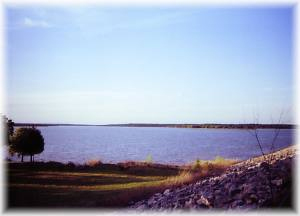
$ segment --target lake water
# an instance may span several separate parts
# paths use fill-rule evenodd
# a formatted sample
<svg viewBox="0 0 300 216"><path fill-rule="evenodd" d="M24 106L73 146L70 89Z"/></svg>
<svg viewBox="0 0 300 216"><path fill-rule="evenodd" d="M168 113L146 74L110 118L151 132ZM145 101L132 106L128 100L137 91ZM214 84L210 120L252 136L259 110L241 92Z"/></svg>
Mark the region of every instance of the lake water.
<svg viewBox="0 0 300 216"><path fill-rule="evenodd" d="M35 156L35 160L44 161L52 161L82 163L92 159L99 159L103 162L120 162L130 160L139 161L143 161L151 157L153 162L161 163L184 164L200 159L204 160L213 159L217 156L221 156L225 158L240 159L246 159L260 154L260 150L255 137L246 130L230 129L200 129L178 128L140 127L117 127L83 126L53 126L49 127L38 127L44 137L45 141L45 149L43 153ZM275 144L275 149L279 149L294 144L293 139L295 130L287 129L281 129ZM260 129L259 136L266 152L268 150L274 136L274 129ZM25 157L26 161L30 159Z"/></svg>

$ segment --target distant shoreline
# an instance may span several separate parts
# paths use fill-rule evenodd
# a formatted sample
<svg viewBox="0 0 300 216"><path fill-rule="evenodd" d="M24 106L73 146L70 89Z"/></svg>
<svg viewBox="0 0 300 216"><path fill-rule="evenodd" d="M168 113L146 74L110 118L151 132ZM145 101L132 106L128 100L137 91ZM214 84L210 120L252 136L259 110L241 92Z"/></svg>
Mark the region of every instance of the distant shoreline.
<svg viewBox="0 0 300 216"><path fill-rule="evenodd" d="M120 127L158 127L179 128L201 128L222 129L295 129L297 125L287 124L160 124L144 123L140 123L118 124L107 124L103 125L83 124L57 124L37 123L14 123L14 126L25 127L31 127L33 126L38 127L59 126L99 126Z"/></svg>

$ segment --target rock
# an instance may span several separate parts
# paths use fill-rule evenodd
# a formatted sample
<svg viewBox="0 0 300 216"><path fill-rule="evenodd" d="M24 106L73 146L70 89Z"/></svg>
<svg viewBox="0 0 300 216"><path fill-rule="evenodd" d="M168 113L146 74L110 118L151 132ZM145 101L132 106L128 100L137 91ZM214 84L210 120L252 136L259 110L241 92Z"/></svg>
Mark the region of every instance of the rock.
<svg viewBox="0 0 300 216"><path fill-rule="evenodd" d="M271 158L267 154L267 162L263 157L259 157L236 164L229 168L221 176L208 178L193 184L179 187L175 189L167 189L162 193L157 193L148 199L137 202L130 207L141 211L146 209L161 210L166 210L188 208L188 209L199 208L219 208L226 209L230 208L239 209L245 209L249 210L254 209L273 206L273 202L280 203L282 198L288 191L289 184L283 184L286 182L290 182L292 177L292 169L293 163L292 159L295 155L295 152L282 154L281 150L276 157ZM273 196L277 199L272 199L268 177L272 176L272 188Z"/></svg>
<svg viewBox="0 0 300 216"><path fill-rule="evenodd" d="M232 208L236 208L236 207L244 205L244 202L241 200L235 200L231 205Z"/></svg>
<svg viewBox="0 0 300 216"><path fill-rule="evenodd" d="M166 189L163 194L166 195L168 195L170 193L170 189Z"/></svg>
<svg viewBox="0 0 300 216"><path fill-rule="evenodd" d="M130 201L129 203L130 207L132 205L134 205L134 201Z"/></svg>
<svg viewBox="0 0 300 216"><path fill-rule="evenodd" d="M223 207L224 205L224 204L228 203L228 196L221 195L217 195L215 198L214 203L214 207L219 208Z"/></svg>
<svg viewBox="0 0 300 216"><path fill-rule="evenodd" d="M228 190L232 185L231 183L226 183L224 186L224 188Z"/></svg>
<svg viewBox="0 0 300 216"><path fill-rule="evenodd" d="M155 198L154 197L150 198L147 202L147 203L149 206L155 203Z"/></svg>
<svg viewBox="0 0 300 216"><path fill-rule="evenodd" d="M267 205L268 201L268 199L262 198L264 199L259 199L258 204L258 206L262 207Z"/></svg>
<svg viewBox="0 0 300 216"><path fill-rule="evenodd" d="M209 201L210 204L214 198L214 195L213 194L209 194L206 199Z"/></svg>
<svg viewBox="0 0 300 216"><path fill-rule="evenodd" d="M246 204L252 204L253 202L253 200L249 198L246 198L245 200Z"/></svg>
<svg viewBox="0 0 300 216"><path fill-rule="evenodd" d="M140 210L144 210L148 207L146 206L148 205L144 204L139 206L135 209Z"/></svg>
<svg viewBox="0 0 300 216"><path fill-rule="evenodd" d="M259 167L264 169L268 169L269 168L269 164L266 162L262 162L258 164Z"/></svg>
<svg viewBox="0 0 300 216"><path fill-rule="evenodd" d="M252 183L248 184L243 184L243 192L244 194L248 194L255 193L255 188L254 184L250 184Z"/></svg>
<svg viewBox="0 0 300 216"><path fill-rule="evenodd" d="M253 210L258 208L257 204L253 203L254 204L250 204L243 206L248 210Z"/></svg>
<svg viewBox="0 0 300 216"><path fill-rule="evenodd" d="M219 189L218 189L214 191L215 194L218 195L216 194L221 194L223 192Z"/></svg>
<svg viewBox="0 0 300 216"><path fill-rule="evenodd" d="M228 199L231 200L232 203L233 200L237 200L241 199L242 200L245 196L246 195L242 193L238 193L233 196L231 197L227 196L230 198Z"/></svg>
<svg viewBox="0 0 300 216"><path fill-rule="evenodd" d="M281 179L277 179L279 180L272 180L271 183L277 186L279 186L283 184L283 180Z"/></svg>
<svg viewBox="0 0 300 216"><path fill-rule="evenodd" d="M257 202L258 198L255 194L250 194L250 196L247 196L245 199L245 201L247 205L252 204Z"/></svg>
<svg viewBox="0 0 300 216"><path fill-rule="evenodd" d="M193 199L188 199L190 200L186 201L184 207L187 208L191 208L193 205Z"/></svg>
<svg viewBox="0 0 300 216"><path fill-rule="evenodd" d="M180 207L179 203L176 202L173 208L176 209L180 208Z"/></svg>
<svg viewBox="0 0 300 216"><path fill-rule="evenodd" d="M208 198L207 200L204 196L201 196L200 199L199 199L195 202L199 205L204 205L208 207L212 206L211 205L209 201L208 202Z"/></svg>
<svg viewBox="0 0 300 216"><path fill-rule="evenodd" d="M252 166L248 167L247 170L248 172L252 172L254 169L254 167Z"/></svg>
<svg viewBox="0 0 300 216"><path fill-rule="evenodd" d="M229 189L229 196L233 196L238 193L241 192L241 188L240 190L236 185L232 185Z"/></svg>
<svg viewBox="0 0 300 216"><path fill-rule="evenodd" d="M259 179L266 179L267 176L265 172L260 170L259 170L256 175Z"/></svg>
<svg viewBox="0 0 300 216"><path fill-rule="evenodd" d="M250 197L251 200L255 202L259 199L258 198L257 195L253 194L251 194Z"/></svg>

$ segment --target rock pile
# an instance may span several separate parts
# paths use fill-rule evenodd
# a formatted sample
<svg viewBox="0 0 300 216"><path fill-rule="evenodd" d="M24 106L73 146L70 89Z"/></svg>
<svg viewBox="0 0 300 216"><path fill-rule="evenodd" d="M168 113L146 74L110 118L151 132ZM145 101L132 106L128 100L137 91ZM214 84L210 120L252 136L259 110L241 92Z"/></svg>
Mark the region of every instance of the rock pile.
<svg viewBox="0 0 300 216"><path fill-rule="evenodd" d="M149 199L140 201L134 204L131 208L141 210L153 209L158 210L183 209L210 209L214 208L223 209L255 209L264 207L281 206L287 202L291 202L292 172L293 163L296 153L295 147L290 147L277 152L261 157L252 158L234 165L228 168L225 173L220 176L208 178L193 184L173 189L168 189L161 193L157 193Z"/></svg>

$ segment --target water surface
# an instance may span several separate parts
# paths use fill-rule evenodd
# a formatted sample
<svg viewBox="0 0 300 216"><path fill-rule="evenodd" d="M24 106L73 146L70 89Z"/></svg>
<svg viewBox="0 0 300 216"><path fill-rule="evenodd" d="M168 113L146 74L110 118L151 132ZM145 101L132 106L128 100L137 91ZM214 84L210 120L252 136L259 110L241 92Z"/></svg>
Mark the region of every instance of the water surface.
<svg viewBox="0 0 300 216"><path fill-rule="evenodd" d="M82 163L92 159L99 159L103 162L119 162L128 160L143 161L147 158L152 158L153 162L163 163L182 164L188 163L197 159L207 160L213 159L217 156L221 156L225 158L240 159L246 159L260 154L260 150L255 137L246 130L234 129L202 129L180 128L142 127L111 127L89 126L52 126L50 127L38 127L45 139L45 149L43 153L35 156L35 160L52 161ZM296 130L288 129L281 129L275 144L275 149L279 149L293 144L293 135ZM274 135L274 129L260 129L258 132L265 151L268 151Z"/></svg>

